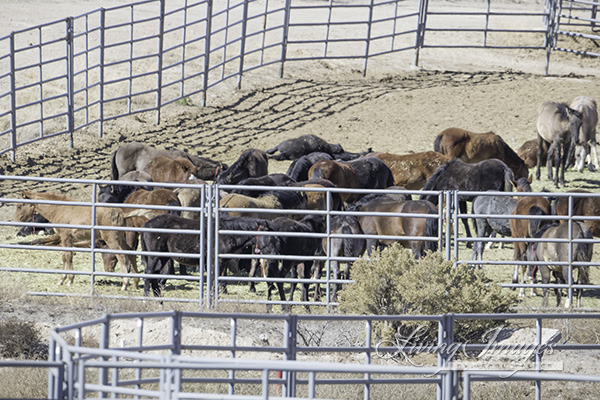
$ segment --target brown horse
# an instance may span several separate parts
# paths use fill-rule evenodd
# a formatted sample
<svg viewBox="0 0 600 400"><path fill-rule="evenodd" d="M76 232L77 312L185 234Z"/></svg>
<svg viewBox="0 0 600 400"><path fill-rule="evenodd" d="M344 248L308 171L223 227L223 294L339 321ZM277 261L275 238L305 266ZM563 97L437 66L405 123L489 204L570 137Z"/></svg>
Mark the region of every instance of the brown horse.
<svg viewBox="0 0 600 400"><path fill-rule="evenodd" d="M394 178L392 173L385 163L381 160L375 157L369 156L346 162L330 160L322 160L315 163L310 169L308 175L310 179L327 179L340 188L365 189L383 189L393 185ZM352 202L363 196L362 195L353 193L340 193L341 197L344 202Z"/></svg>
<svg viewBox="0 0 600 400"><path fill-rule="evenodd" d="M259 219L273 219L285 215L266 211L277 209L287 210L292 209L306 209L306 197L302 192L288 191L276 191L272 192L265 192L265 194L257 198L239 194L231 193L222 197L219 203L220 208L233 208L238 209L242 208L255 209L264 209L264 212L255 210L251 211L228 211L227 214L232 217L247 217Z"/></svg>
<svg viewBox="0 0 600 400"><path fill-rule="evenodd" d="M318 210L328 210L328 199L327 192L323 191L315 191L307 190L305 193L307 200L307 209ZM331 182L324 179L313 179L315 180L310 180L293 183L288 186L312 188L328 188L337 187ZM331 201L330 209L338 211L342 210L344 206L340 194L336 192L330 192L329 194Z"/></svg>
<svg viewBox="0 0 600 400"><path fill-rule="evenodd" d="M196 176L201 179L209 179L214 180L219 171L228 168L225 164L205 158L193 155L185 151L177 149L165 149L157 148L137 142L131 142L121 145L111 156L112 179L117 180L122 179L123 175L131 171L143 171L148 163L156 156L165 156L173 159L178 158L185 158L192 162L196 168Z"/></svg>
<svg viewBox="0 0 600 400"><path fill-rule="evenodd" d="M418 190L422 189L426 182L441 165L452 159L440 153L433 151L426 151L424 152L400 155L388 153L371 153L370 156L376 157L382 160L392 172L394 179L394 185L402 187L408 190Z"/></svg>
<svg viewBox="0 0 600 400"><path fill-rule="evenodd" d="M189 186L182 186L175 189L174 192L178 197L182 207L194 207L198 208L201 207L202 197L203 190L201 188ZM200 217L200 211L181 211L181 217L198 221ZM207 183L204 180L196 179L192 179L184 182L187 185L202 185Z"/></svg>
<svg viewBox="0 0 600 400"><path fill-rule="evenodd" d="M437 237L438 235L438 218L399 216L359 215L358 220L365 235ZM381 195L368 202L366 197L348 209L349 211L374 212L421 214L429 214L436 215L439 211L434 204L426 200L405 200L399 201L396 196ZM414 256L418 259L425 255L425 251L437 251L437 241L427 241L419 239L386 239L368 238L366 243L367 255L380 245L386 246L398 241L405 247L410 247Z"/></svg>
<svg viewBox="0 0 600 400"><path fill-rule="evenodd" d="M518 198L517 202L511 215L551 215L551 205L548 199L542 196L523 196ZM548 223L548 220L532 220L532 224L529 219L518 219L510 218L510 226L511 236L514 238L531 238L539 228ZM525 260L527 249L527 242L514 242L514 259L516 262ZM527 266L518 264L514 268L512 282L524 284ZM519 296L524 296L524 288L520 288L519 292ZM530 278L534 281L534 269Z"/></svg>
<svg viewBox="0 0 600 400"><path fill-rule="evenodd" d="M87 225L92 224L92 208L87 206L78 206L29 203L19 203L16 208L14 220L21 222L31 221L35 211L54 224ZM61 247L74 247L77 242L91 240L91 231L87 229L71 228L54 228L59 236ZM108 207L96 207L96 224L103 226L114 226L121 227L125 226L125 217L120 209ZM98 230L97 234L107 245L111 250L131 250L125 239L125 231ZM37 193L23 190L22 199L57 201L74 201L61 194L47 193ZM136 259L134 255L115 254L124 272L132 271L137 274ZM63 269L68 270L73 270L73 256L71 251L62 251L62 257ZM58 284L63 284L68 277L67 285L71 285L75 276L64 274ZM128 283L128 278L124 277L121 290L126 290ZM139 278L133 278L133 287L137 289Z"/></svg>
<svg viewBox="0 0 600 400"><path fill-rule="evenodd" d="M572 216L600 216L600 197L585 196L587 197L573 197L572 203L573 211ZM568 216L569 214L569 197L558 197L553 205L554 209L554 214ZM600 220L583 220L591 230L593 236L600 236ZM589 191L583 190L573 190L572 193L590 193ZM560 223L565 223L569 220L561 220Z"/></svg>
<svg viewBox="0 0 600 400"><path fill-rule="evenodd" d="M525 142L521 146L517 151L517 155L522 159L523 159L528 168L535 168L537 164L538 150L538 139L532 139ZM542 142L542 158L541 163L546 165L548 153L548 146L546 142Z"/></svg>
<svg viewBox="0 0 600 400"><path fill-rule="evenodd" d="M436 138L434 142L434 150L451 158L460 158L463 162L476 163L491 158L495 158L499 159L509 166L513 172L515 179L524 178L528 178L529 172L527 165L501 137L493 132L479 133L475 133L459 128L448 128L440 133Z"/></svg>
<svg viewBox="0 0 600 400"><path fill-rule="evenodd" d="M570 243L567 239L592 239L592 234L588 226L580 221L573 221L571 234L567 224L547 224L534 234L533 238L565 239L561 242L549 242L537 241L528 245L526 257L528 261L554 262L561 261L568 261L571 256L573 262L590 262L593 252L593 243L585 242ZM551 264L553 265L539 265L543 284L550 284L550 272L552 272L558 283L566 284L569 280L569 266ZM572 266L572 272L578 271L577 280L573 279L578 285L589 284L589 266ZM548 288L544 287L542 307L547 307L548 299ZM561 288L555 288L557 300L557 308L561 302ZM581 306L582 289L577 289L577 307ZM564 308L570 308L570 303L568 299Z"/></svg>
<svg viewBox="0 0 600 400"><path fill-rule="evenodd" d="M174 159L164 156L156 156L149 162L148 162L143 171L152 177L153 182L182 183L192 178L195 178L197 173L197 169L192 162L187 159L179 157Z"/></svg>

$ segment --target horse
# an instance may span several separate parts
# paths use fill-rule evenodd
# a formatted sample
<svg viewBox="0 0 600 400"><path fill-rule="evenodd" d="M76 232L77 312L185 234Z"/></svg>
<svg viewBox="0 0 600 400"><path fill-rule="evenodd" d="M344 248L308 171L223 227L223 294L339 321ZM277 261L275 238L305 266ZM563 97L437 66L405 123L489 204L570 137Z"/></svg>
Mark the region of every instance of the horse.
<svg viewBox="0 0 600 400"><path fill-rule="evenodd" d="M589 171L594 171L594 169L598 169L600 165L598 159L596 145L596 126L598 122L598 118L597 105L595 100L586 96L577 96L569 107L582 113L582 121L579 133L579 143L575 148L575 167L577 171L582 172L584 168L586 157L590 156L591 160L588 164Z"/></svg>
<svg viewBox="0 0 600 400"><path fill-rule="evenodd" d="M280 190L278 191L266 192L257 198L233 193L226 195L219 200L219 208L243 208L254 209L275 210L306 209L307 203L306 197L303 192L289 191L284 191ZM227 211L228 216L240 216L264 219L273 219L282 215L281 213L277 213L256 211Z"/></svg>
<svg viewBox="0 0 600 400"><path fill-rule="evenodd" d="M122 145L112 153L111 160L112 180L120 180L126 172L135 171L143 171L148 163L156 156L165 156L173 159L178 158L185 158L192 162L196 168L196 176L201 179L208 180L214 180L219 170L227 169L227 165L207 158L192 155L182 150L176 149L163 149L157 148L137 142L130 142Z"/></svg>
<svg viewBox="0 0 600 400"><path fill-rule="evenodd" d="M469 163L476 163L488 159L496 158L502 161L512 169L515 179L528 178L529 172L528 167L512 148L498 135L493 132L475 133L459 128L448 128L441 132L434 141L434 150L452 159L459 158L463 161Z"/></svg>
<svg viewBox="0 0 600 400"><path fill-rule="evenodd" d="M455 158L440 167L429 179L425 184L422 190L425 191L456 190L467 191L512 191L514 178L512 170L503 162L497 159L489 159L476 163L467 163L457 158ZM467 202L472 202L476 196L470 196L460 195L458 199L459 203L459 209L462 214L467 214ZM437 206L438 200L438 194L421 194L420 200L428 200ZM467 237L472 237L467 218L462 220Z"/></svg>
<svg viewBox="0 0 600 400"><path fill-rule="evenodd" d="M145 222L143 227L150 229L170 229L174 232L159 232L145 231L141 233L142 260L146 267L145 274L155 274L172 275L174 271L173 261L177 261L180 265L197 267L199 263L199 256L201 252L198 233L185 233L185 231L199 230L199 222L171 214L161 214ZM219 254L241 253L255 245L256 235L250 234L248 235L219 235L218 246ZM240 230L254 232L267 223L266 221L246 218L222 216L219 220L219 229L226 230ZM167 279L146 278L144 286L144 293L147 297L152 289L153 295L160 297ZM190 257L179 257L150 255L146 252L161 253L181 253L190 254ZM236 261L235 259L230 259L221 267L221 275L226 275L227 265Z"/></svg>
<svg viewBox="0 0 600 400"><path fill-rule="evenodd" d="M528 215L533 216L548 215L552 215L551 203L545 196L523 196L518 199L514 209L511 215ZM541 227L549 223L549 220L531 219L531 224L529 219L518 219L512 218L510 221L510 229L512 238L528 238L533 237L534 233ZM525 283L525 277L528 270L526 265L515 264L512 277L512 283ZM526 257L527 243L522 241L514 242L514 255L513 257L515 261L522 261ZM535 284L535 268L531 268L529 277ZM522 286L519 290L519 296L522 297L526 294Z"/></svg>
<svg viewBox="0 0 600 400"><path fill-rule="evenodd" d="M574 197L572 199L572 216L600 216L600 197ZM553 209L553 214L563 216L569 216L569 197L557 197L556 201L552 203ZM600 220L584 220L583 222L589 227L593 235L593 236L600 237ZM592 193L586 190L574 190L570 193ZM567 223L569 220L560 220L561 223Z"/></svg>
<svg viewBox="0 0 600 400"><path fill-rule="evenodd" d="M55 233L54 229L48 226L49 221L41 215L37 213L34 213L32 220L27 222L37 223L36 225L30 226L24 226L20 228L16 235L20 237L28 236L36 234L47 235L54 235Z"/></svg>
<svg viewBox="0 0 600 400"><path fill-rule="evenodd" d="M266 154L264 151L256 149L246 149L240 156L230 167L222 171L216 176L216 184L236 184L246 178L263 176L268 174L268 159Z"/></svg>
<svg viewBox="0 0 600 400"><path fill-rule="evenodd" d="M304 193L307 200L307 209L316 210L327 210L328 208L328 197L327 192L306 190ZM315 188L330 188L337 187L332 182L325 179L315 179L311 180L303 181L290 184L290 186L296 187ZM344 206L340 193L334 192L329 192L329 196L331 199L331 204L329 208L331 210L339 211L343 210Z"/></svg>
<svg viewBox="0 0 600 400"><path fill-rule="evenodd" d="M316 152L321 152L329 154L333 157L337 154L344 153L344 150L340 144L331 144L315 135L310 134L291 139L285 140L274 147L267 150L266 152L270 158L281 161L284 160L294 160L311 153ZM277 151L279 154L274 155Z"/></svg>
<svg viewBox="0 0 600 400"><path fill-rule="evenodd" d="M244 186L288 186L291 184L296 182L296 180L285 174L279 173L275 173L258 177L252 177L244 179L237 183L237 185ZM264 194L265 190L253 190L244 188L232 189L231 193L241 194L252 197L257 197Z"/></svg>
<svg viewBox="0 0 600 400"><path fill-rule="evenodd" d="M160 155L154 157L151 161L147 163L143 170L146 173L151 176L152 180L155 182L178 183L182 183L190 179L196 178L197 170L196 166L192 162L185 158L179 157L175 159Z"/></svg>
<svg viewBox="0 0 600 400"><path fill-rule="evenodd" d="M508 218L499 218L496 216L504 216L512 214L517 203L518 199L508 196L486 196L480 195L473 200L472 209L472 214L491 215L491 217L483 217L473 218L477 237L491 237L497 234L504 236L511 236L510 221ZM478 241L473 244L472 259L482 261L483 252L486 245L486 241ZM520 178L517 183L517 192L532 192L529 180L524 178Z"/></svg>
<svg viewBox="0 0 600 400"><path fill-rule="evenodd" d="M452 159L437 152L431 151L425 152L415 153L400 155L388 153L372 153L368 155L381 159L386 164L393 174L394 180L394 185L402 187L408 190L418 190L422 188L426 182L441 165Z"/></svg>
<svg viewBox="0 0 600 400"><path fill-rule="evenodd" d="M372 235L422 237L438 237L438 218L402 216L358 215L358 220L363 231L367 235ZM438 209L434 204L426 200L400 200L396 195L374 195L372 200L366 201L362 200L348 208L348 211L359 211L365 213L394 213L425 214L438 215ZM419 239L387 239L367 238L366 243L366 251L369 256L379 245L386 246L398 241L405 247L410 247L415 258L419 259L424 256L426 251L437 252L437 241L430 241Z"/></svg>
<svg viewBox="0 0 600 400"><path fill-rule="evenodd" d="M359 222L358 217L349 215L333 215L330 221L330 234L334 235L341 234L348 236L341 238L330 238L328 242L327 238L322 238L322 251L331 258L343 257L350 258L356 258L361 256L366 250L366 239L362 238L351 237L348 235L363 235L364 233ZM350 272L353 261L339 261L332 259L330 262L330 269L332 273L332 279L337 280L340 276L340 263L346 263L345 271L341 274L343 279L350 279ZM335 283L331 289L331 299L333 302L337 301L337 292L340 285ZM322 268L316 268L315 279L320 279L322 272ZM317 284L315 291L315 301L320 295L320 285Z"/></svg>
<svg viewBox="0 0 600 400"><path fill-rule="evenodd" d="M286 174L297 181L304 181L308 180L308 172L311 166L318 161L323 160L333 160L333 158L330 154L322 152L313 152L309 154L304 155L299 158L295 159L290 165L287 170Z"/></svg>
<svg viewBox="0 0 600 400"><path fill-rule="evenodd" d="M579 143L579 132L582 121L582 113L569 107L567 104L563 103L548 101L544 101L538 108L537 128L538 136L538 154L536 174L536 179L540 180L540 168L542 156L542 149L545 141L548 146L547 169L548 179L552 181L552 157L554 157L555 169L554 184L557 188L560 180L561 185L565 184L564 176L565 168L570 164L570 156L574 151L575 146Z"/></svg>
<svg viewBox="0 0 600 400"><path fill-rule="evenodd" d="M300 257L315 256L322 246L320 238L308 236L289 236L274 234L276 235L259 235L256 241L256 249L261 255L299 256ZM261 230L279 233L291 232L298 233L323 233L325 228L322 215L307 215L298 221L285 217L279 217L269 221L265 228ZM296 269L300 264L304 264L299 274L301 279L309 279L311 274L313 259L291 259L287 257L281 260L273 259L262 259L261 263L264 275L268 277L285 278L291 271L294 278L298 272ZM269 282L267 298L271 300L272 291L276 285L282 302L286 300L283 286L283 282L279 281L274 284ZM305 282L302 286L301 300L307 302L309 285ZM289 301L293 300L296 283L294 282L291 287ZM286 306L282 303L282 309L287 310Z"/></svg>
<svg viewBox="0 0 600 400"><path fill-rule="evenodd" d="M319 161L312 166L309 171L309 179L327 179L340 188L369 189L383 189L394 184L393 174L384 162L377 158L369 156L346 162L331 160L323 160ZM362 195L354 193L340 193L341 197L344 202L349 202L357 200Z"/></svg>
<svg viewBox="0 0 600 400"><path fill-rule="evenodd" d="M173 190L180 202L182 207L192 207L199 208L202 204L202 190L201 188L186 186L182 186ZM199 220L201 213L200 211L184 211L181 212L181 217L189 219ZM183 183L187 185L193 184L198 185L204 185L207 183L203 180L197 179L191 179Z"/></svg>
<svg viewBox="0 0 600 400"><path fill-rule="evenodd" d="M43 216L53 224L88 225L92 223L92 208L87 206L79 206L30 203L17 203L14 219L20 222L26 222L31 221L35 212ZM124 215L120 209L112 207L95 207L96 218L95 225L123 227L126 225ZM90 229L70 228L60 228L55 228L60 240L60 247L74 247L76 242L92 239ZM131 250L125 239L125 231L103 230L96 230L98 238L103 240L111 250L122 251ZM41 192L22 191L22 199L71 202L72 200L61 194ZM115 254L124 273L131 271L137 274L136 256L127 254ZM64 270L73 270L73 255L71 251L62 251L62 262ZM69 286L73 283L74 275L63 274L59 282L60 286L66 281ZM128 285L128 277L123 277L121 290L126 290ZM133 287L137 290L138 278L133 278ZM109 269L105 263L105 269Z"/></svg>
<svg viewBox="0 0 600 400"><path fill-rule="evenodd" d="M155 188L151 185L137 186L139 185L117 184L111 185L99 185L100 190L98 196L98 201L106 203L123 203L129 194L139 189L152 190ZM141 171L131 171L124 174L120 179L121 181L144 182L153 182L152 178L148 173Z"/></svg>
<svg viewBox="0 0 600 400"><path fill-rule="evenodd" d="M535 138L527 141L522 144L517 151L517 155L524 161L528 168L534 168L537 166L538 150L538 146L539 146L537 138ZM545 142L543 142L542 151L542 156L541 163L546 165L548 153L548 144Z"/></svg>
<svg viewBox="0 0 600 400"><path fill-rule="evenodd" d="M572 253L572 262L589 262L593 254L593 243L585 242L570 243L570 241L558 242L551 242L537 241L528 244L526 256L527 261L546 262L569 261L569 254ZM536 232L533 237L540 239L592 239L592 234L587 225L580 221L572 221L572 236L570 236L568 224L547 224ZM569 266L559 265L543 265L539 265L543 284L549 284L551 271L558 283L565 284L569 282ZM576 282L578 285L589 284L589 266L572 266L573 274L577 269L578 275ZM548 307L548 287L543 287L543 294L542 307ZM561 288L555 288L558 308L561 302ZM577 289L577 307L581 306L582 289ZM570 308L570 303L568 298L564 308Z"/></svg>

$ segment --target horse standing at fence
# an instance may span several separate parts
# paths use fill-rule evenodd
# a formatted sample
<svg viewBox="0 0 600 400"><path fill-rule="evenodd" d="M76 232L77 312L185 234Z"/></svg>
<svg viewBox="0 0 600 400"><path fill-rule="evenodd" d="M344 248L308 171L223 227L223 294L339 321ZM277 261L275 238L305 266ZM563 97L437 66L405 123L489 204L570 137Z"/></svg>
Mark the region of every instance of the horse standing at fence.
<svg viewBox="0 0 600 400"><path fill-rule="evenodd" d="M256 149L246 149L240 156L230 167L220 172L216 178L216 183L221 184L228 184L232 185L236 184L244 179L263 176L268 174L268 159L266 154L264 151Z"/></svg>
<svg viewBox="0 0 600 400"><path fill-rule="evenodd" d="M302 257L315 256L321 250L321 238L308 236L262 235L257 238L256 248L262 255L275 255L298 256L302 258L297 260L287 258L279 260L275 259L261 259L263 274L268 277L285 278L291 271L293 279L297 276L303 279L310 279L314 260L308 259L303 260ZM323 233L325 228L323 217L319 215L307 215L298 221L285 217L280 217L268 222L267 226L260 230L276 232L290 232L310 234L315 233ZM276 285L282 302L286 301L283 282L270 282L268 288L268 300L271 300L272 291ZM302 283L302 289L301 300L307 302L308 298L309 283ZM289 302L293 301L293 295L297 284L293 282L290 289ZM290 308L282 304L283 311Z"/></svg>
<svg viewBox="0 0 600 400"><path fill-rule="evenodd" d="M554 184L558 187L559 178L561 185L565 184L564 176L565 168L570 164L570 156L574 151L575 146L579 143L579 132L582 121L582 113L569 107L568 104L549 101L545 101L538 108L537 130L538 134L538 156L536 174L536 179L540 180L540 168L542 157L542 150L544 145L549 145L548 149L547 166L548 179L552 180L553 174L552 167L553 157L555 165Z"/></svg>
<svg viewBox="0 0 600 400"><path fill-rule="evenodd" d="M583 197L572 197L572 216L600 216L600 197L589 196ZM554 214L561 216L569 216L569 197L557 197L557 198L553 205ZM600 220L584 220L583 222L589 227L593 235L593 236L600 237ZM586 190L573 190L569 193L592 193ZM561 223L567 223L569 220L560 220Z"/></svg>
<svg viewBox="0 0 600 400"><path fill-rule="evenodd" d="M86 206L79 206L30 203L17 203L14 219L20 222L26 222L31 221L35 211L43 216L53 224L82 225L92 225L92 207ZM96 219L95 224L103 226L125 227L125 217L120 209L111 207L95 207ZM91 230L76 228L54 228L60 239L60 247L74 247L77 242L91 240ZM110 249L118 251L127 251L131 250L125 239L125 232L113 230L96 230L98 239L102 239ZM70 202L72 200L61 194L40 192L22 191L22 199ZM136 260L135 255L115 254L121 266L123 273L132 271L137 274ZM71 251L62 251L62 263L64 271L73 270L73 255ZM64 274L59 282L61 286L66 280L68 285L72 285L75 276ZM126 290L128 283L128 278L124 276L121 290ZM133 278L133 285L136 290L139 278ZM105 263L105 269L109 269Z"/></svg>
<svg viewBox="0 0 600 400"><path fill-rule="evenodd" d="M597 105L595 100L586 96L578 96L573 101L570 107L582 113L582 121L579 133L579 144L575 146L575 167L580 173L584 169L586 158L591 158L588 167L591 172L600 167L598 160L596 145L596 126L598 122L598 118Z"/></svg>
<svg viewBox="0 0 600 400"><path fill-rule="evenodd" d="M497 216L504 215L511 215L515 209L518 199L511 196L486 196L483 195L475 197L472 207L472 214L482 214L491 215L491 217L485 217L473 218L476 231L477 237L491 237L497 234L507 237L511 236L510 221L508 218L497 218ZM478 241L473 244L472 259L473 261L477 260L481 261L486 243L485 241ZM532 192L529 180L521 177L517 182L517 192Z"/></svg>
<svg viewBox="0 0 600 400"><path fill-rule="evenodd" d="M112 153L111 158L112 180L120 180L126 172L135 171L143 171L148 163L156 156L165 156L173 159L178 158L184 158L193 163L196 169L196 177L206 180L214 180L218 171L228 168L225 164L202 157L196 156L182 150L176 149L163 149L157 148L137 142L130 142L122 145Z"/></svg>
<svg viewBox="0 0 600 400"><path fill-rule="evenodd" d="M438 218L402 216L358 215L358 220L363 231L367 235L422 237L429 237L438 238ZM347 211L360 211L366 213L392 213L425 214L438 215L438 209L434 204L426 200L402 200L394 195L380 195L367 202L360 201L349 207ZM437 251L437 241L431 241L419 239L385 239L369 238L366 242L366 252L370 255L373 250L383 246L387 246L397 241L404 247L411 248L413 254L417 260L424 256L426 251Z"/></svg>
<svg viewBox="0 0 600 400"><path fill-rule="evenodd" d="M434 150L452 159L458 158L467 163L476 163L484 160L496 158L502 161L512 169L515 179L523 178L527 178L530 173L526 164L508 144L498 135L493 132L479 133L475 133L459 128L448 128L440 133L436 138L434 142Z"/></svg>
<svg viewBox="0 0 600 400"><path fill-rule="evenodd" d="M532 238L566 239L562 242L532 242L527 245L526 259L530 261L543 262L568 262L571 244L567 239L593 239L592 233L586 225L579 221L572 221L572 237L569 236L569 224L547 224L536 232ZM559 265L543 265L539 265L543 284L549 284L551 271L559 284L567 284L569 280L569 266ZM585 242L572 243L572 262L590 262L593 254L593 243ZM577 270L577 280L573 279L578 285L589 284L589 266L572 266L573 275ZM544 287L542 307L548 307L548 288ZM561 302L561 288L555 288L558 308ZM581 306L582 289L577 289L577 307ZM570 308L571 305L568 298L564 308Z"/></svg>
<svg viewBox="0 0 600 400"><path fill-rule="evenodd" d="M482 161L478 163L466 163L456 157L442 166L432 175L423 188L423 191L459 190L462 191L512 191L514 178L512 170L503 162L497 159L490 159ZM467 201L472 202L476 196L468 196L462 195L458 197L459 205L460 214L467 214ZM422 194L419 199L429 201L436 205L438 204L438 194ZM471 237L468 219L462 219L467 237Z"/></svg>
<svg viewBox="0 0 600 400"><path fill-rule="evenodd" d="M377 158L367 156L356 160L345 162L341 161L325 160L319 161L312 166L309 171L309 179L325 179L330 181L339 188L364 189L383 189L394 184L393 174L384 162ZM339 193L342 199L345 203L354 201L362 196L361 194L351 193Z"/></svg>
<svg viewBox="0 0 600 400"><path fill-rule="evenodd" d="M426 182L437 170L442 165L452 159L436 151L425 151L427 152L414 153L401 155L388 153L372 153L368 155L381 159L388 167L391 171L394 179L394 186L402 187L408 190L417 190L422 189Z"/></svg>
<svg viewBox="0 0 600 400"><path fill-rule="evenodd" d="M190 179L196 179L197 169L192 162L184 158L177 158L173 159L165 156L156 156L147 164L143 171L144 172L151 176L151 177L154 182L176 183L182 183Z"/></svg>
<svg viewBox="0 0 600 400"><path fill-rule="evenodd" d="M521 196L518 200L511 215L528 215L532 216L551 215L552 213L550 201L545 196ZM510 226L511 236L514 238L529 238L542 227L552 221L547 220L531 218L533 219L510 219ZM524 284L526 275L528 270L530 271L529 278L535 284L535 268L529 268L525 265L518 264L518 261L522 261L526 258L527 242L514 242L514 259L517 263L514 267L512 279L512 283L517 283ZM519 290L519 296L523 297L525 292L522 286ZM535 293L532 288L531 294Z"/></svg>

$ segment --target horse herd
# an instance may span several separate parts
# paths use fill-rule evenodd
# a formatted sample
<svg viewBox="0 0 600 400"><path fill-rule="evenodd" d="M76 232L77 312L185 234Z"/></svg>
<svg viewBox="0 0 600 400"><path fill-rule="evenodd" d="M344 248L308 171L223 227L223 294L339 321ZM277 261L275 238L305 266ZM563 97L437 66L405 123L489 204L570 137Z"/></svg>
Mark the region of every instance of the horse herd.
<svg viewBox="0 0 600 400"><path fill-rule="evenodd" d="M174 261L179 263L181 275L187 273L186 267L198 267L201 251L198 236L184 231L198 229L199 212L141 208L135 205L198 207L206 200L199 185L211 180L223 187L219 192L219 229L246 231L251 234L218 235L219 254L259 254L265 257L250 266L251 276L259 267L264 277L273 278L322 276L323 262L312 262L311 257L327 254L331 257L355 258L391 243L388 236L407 236L399 242L410 248L417 259L429 251L438 251L438 196L425 192L414 200L411 195L382 193L376 189L399 189L431 191L456 190L473 192L496 191L531 191L529 168L536 166L538 179L540 165L546 157L550 180L553 160L557 166L553 181L564 183L564 169L574 160L577 169L583 170L587 154L593 155L588 168L598 167L595 148L596 102L589 98L576 98L572 105L545 101L539 108L537 146L529 140L516 152L494 132L475 133L459 128L447 128L436 137L432 151L407 154L397 154L368 151L355 153L345 151L341 145L328 143L314 134L287 140L268 150L246 149L231 166L177 149L165 150L135 142L123 144L111 156L112 179L120 183L100 187L98 202L119 203L124 206L96 207L97 225L131 228L126 230L100 230L97 245L113 250L102 254L105 269L112 272L118 262L124 272L137 272L136 256L119 254L122 250L142 249L141 261L147 274L174 274ZM568 205L559 197L551 207L552 197L550 193L538 196L461 196L458 200L461 213L467 213L467 202L473 202L472 214L501 214L508 218L474 218L476 234L485 238L494 234L517 237L565 237L565 228L548 220L509 219L510 214L531 215L568 213ZM28 223L40 215L53 224L87 224L91 219L91 207L39 204L32 200L72 201L63 194L24 192L25 202L17 204L15 220ZM516 241L514 260L563 261L568 255L562 243ZM43 241L67 247L89 246L92 238L89 230L55 227L55 235ZM590 215L600 207L592 196L573 199L575 215ZM583 238L600 235L600 225L593 221L574 223L573 233ZM310 210L354 211L347 214L331 216L329 227L330 233L348 235L341 238L320 239L317 235L326 232L324 214ZM551 271L558 282L569 281L568 271L554 266L540 266L542 281L548 284ZM165 279L145 278L144 293L160 296L165 287ZM590 261L592 252L592 243L578 243L574 252L576 261ZM268 173L269 159L292 161L286 173ZM331 261L332 279L349 278L350 262L342 273L337 262ZM221 259L223 274L235 264L249 264L249 258ZM282 280L268 285L268 300L276 286L281 302L286 301ZM472 260L482 260L484 241L475 241ZM588 283L588 267L578 267L577 283ZM72 254L65 250L62 257L64 270L72 270ZM156 181L182 184L177 189L153 188ZM327 188L370 189L370 194L354 190L326 192L313 189ZM519 272L523 283L526 267L517 266L512 280L517 283ZM308 301L309 285L302 283L302 301ZM60 283L73 283L73 274L62 276ZM155 255L168 252L187 255L175 257ZM468 220L463 219L466 235L471 236ZM405 215L391 217L381 216L391 212ZM129 279L123 278L122 290L126 289ZM335 284L331 293L334 302L337 288ZM160 231L135 231L141 227ZM293 284L287 300L292 301ZM321 293L316 286L315 299ZM236 185L232 190L222 185Z"/></svg>

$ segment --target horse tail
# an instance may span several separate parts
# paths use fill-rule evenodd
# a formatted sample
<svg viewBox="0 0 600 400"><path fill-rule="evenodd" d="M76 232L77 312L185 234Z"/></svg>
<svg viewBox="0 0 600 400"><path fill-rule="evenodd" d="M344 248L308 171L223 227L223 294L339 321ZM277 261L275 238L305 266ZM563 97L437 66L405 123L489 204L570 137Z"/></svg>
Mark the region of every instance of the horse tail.
<svg viewBox="0 0 600 400"><path fill-rule="evenodd" d="M540 226L543 221L537 218L529 219L529 237L536 237L540 230ZM537 216L546 215L543 209L539 207L534 205L529 210L529 216Z"/></svg>
<svg viewBox="0 0 600 400"><path fill-rule="evenodd" d="M116 157L118 149L114 151L111 156L111 168L112 180L118 180L119 178L119 174L118 169L116 163Z"/></svg>
<svg viewBox="0 0 600 400"><path fill-rule="evenodd" d="M444 153L443 149L441 145L442 137L443 137L442 134L439 134L434 141L434 151L439 153L444 154Z"/></svg>
<svg viewBox="0 0 600 400"><path fill-rule="evenodd" d="M344 257L354 257L354 250L355 252L354 245L354 241L351 237L347 237L342 239L344 255ZM353 234L352 230L348 225L344 224L341 231L343 235L351 235Z"/></svg>
<svg viewBox="0 0 600 400"><path fill-rule="evenodd" d="M438 238L438 222L437 218L427 218L425 229L425 235L423 236L430 237L434 237ZM434 241L425 241L423 247L425 251L437 252L438 248L438 240ZM436 214L436 212L430 210L429 214Z"/></svg>

